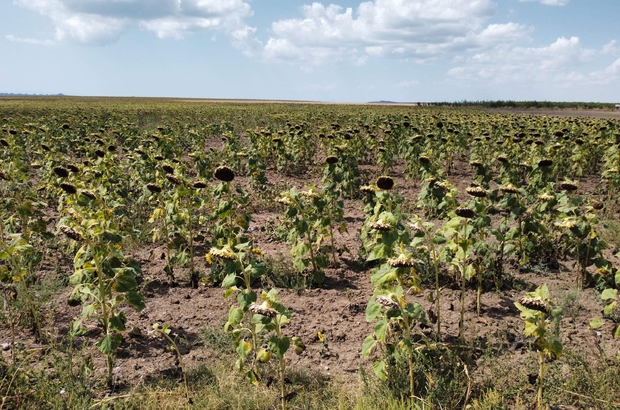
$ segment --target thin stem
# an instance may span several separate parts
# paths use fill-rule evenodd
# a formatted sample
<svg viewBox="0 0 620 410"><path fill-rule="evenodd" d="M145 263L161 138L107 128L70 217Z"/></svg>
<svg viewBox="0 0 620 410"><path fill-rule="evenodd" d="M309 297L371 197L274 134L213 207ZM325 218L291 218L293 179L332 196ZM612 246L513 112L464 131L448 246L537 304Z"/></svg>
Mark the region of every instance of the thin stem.
<svg viewBox="0 0 620 410"><path fill-rule="evenodd" d="M198 286L198 280L197 276L195 272L194 261L193 230L193 223L192 218L193 220L192 207L192 197L191 193L187 200L188 217L189 231L189 240L190 262L190 275L192 287L197 288Z"/></svg>
<svg viewBox="0 0 620 410"><path fill-rule="evenodd" d="M438 256L436 252L435 244L433 238L431 238L430 242L434 268L435 272L435 287L436 295L437 333L437 337L439 341L441 338L441 329L440 324L441 324L440 301L440 294L439 277Z"/></svg>
<svg viewBox="0 0 620 410"><path fill-rule="evenodd" d="M191 399L185 370L183 365L182 356L179 350L177 345L174 341L168 334L163 331L159 329L157 330L166 337L170 342L173 346L178 358L179 362L179 366L181 370L183 377L184 384L186 396L187 400L191 402Z"/></svg>
<svg viewBox="0 0 620 410"><path fill-rule="evenodd" d="M285 382L285 367L284 354L278 354L279 364L280 388L281 402L281 406L282 410L286 410L286 405ZM280 323L278 319L278 315L277 314L275 320L276 326L276 330L277 338L281 340L281 327Z"/></svg>
<svg viewBox="0 0 620 410"><path fill-rule="evenodd" d="M166 258L167 266L166 273L168 274L171 285L175 280L172 267L170 261L170 253L169 236L168 223L167 218L168 220L167 208L164 202L164 232L165 238L166 254Z"/></svg>
<svg viewBox="0 0 620 410"><path fill-rule="evenodd" d="M544 353L541 351L538 352L539 358L539 372L538 379L537 402L537 408L540 410L544 409L543 404L543 387L544 365Z"/></svg>
<svg viewBox="0 0 620 410"><path fill-rule="evenodd" d="M89 247L93 253L93 260L96 267L100 302L102 309L102 316L104 331L104 337L109 336L109 314L108 310L104 279L102 270L99 259L98 259L96 250L91 240L87 238L86 240ZM113 378L112 377L113 366L111 354L106 354L106 362L108 371L107 384L111 387Z"/></svg>

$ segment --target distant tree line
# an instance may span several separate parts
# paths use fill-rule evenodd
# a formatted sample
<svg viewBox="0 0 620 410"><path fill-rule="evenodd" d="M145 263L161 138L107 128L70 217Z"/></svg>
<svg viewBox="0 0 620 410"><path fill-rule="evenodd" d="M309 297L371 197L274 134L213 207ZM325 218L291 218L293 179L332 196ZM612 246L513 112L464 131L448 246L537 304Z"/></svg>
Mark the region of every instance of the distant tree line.
<svg viewBox="0 0 620 410"><path fill-rule="evenodd" d="M507 100L485 101L470 101L465 100L457 102L438 102L433 105L440 106L468 106L488 108L541 108L548 109L552 108L569 109L614 109L615 103L586 102L565 102L543 101L517 101Z"/></svg>

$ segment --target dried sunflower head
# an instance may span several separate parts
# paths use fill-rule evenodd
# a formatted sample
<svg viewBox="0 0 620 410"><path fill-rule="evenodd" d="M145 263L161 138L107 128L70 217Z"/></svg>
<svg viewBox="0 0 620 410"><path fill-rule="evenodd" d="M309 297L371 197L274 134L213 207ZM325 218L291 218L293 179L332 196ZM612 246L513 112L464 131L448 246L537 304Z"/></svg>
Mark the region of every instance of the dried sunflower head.
<svg viewBox="0 0 620 410"><path fill-rule="evenodd" d="M553 161L551 159L545 158L547 159L543 159L539 161L538 162L538 166L541 167L548 167L552 165L553 165Z"/></svg>
<svg viewBox="0 0 620 410"><path fill-rule="evenodd" d="M381 189L385 190L389 190L393 188L394 184L394 181L392 177L388 176L380 176L376 181L376 186Z"/></svg>
<svg viewBox="0 0 620 410"><path fill-rule="evenodd" d="M515 186L511 184L506 184L508 185L502 186L499 189L499 190L504 193L517 194L519 193L519 191Z"/></svg>
<svg viewBox="0 0 620 410"><path fill-rule="evenodd" d="M80 241L82 238L80 234L75 230L67 226L63 225L62 224L59 228L61 232L71 239L75 240L76 241Z"/></svg>
<svg viewBox="0 0 620 410"><path fill-rule="evenodd" d="M544 201L550 201L556 198L554 196L550 194L545 192L545 193L540 194L539 193L538 198Z"/></svg>
<svg viewBox="0 0 620 410"><path fill-rule="evenodd" d="M167 180L176 185L181 185L181 180L175 176L171 174L166 174L165 177Z"/></svg>
<svg viewBox="0 0 620 410"><path fill-rule="evenodd" d="M79 168L76 165L72 164L68 164L67 167L69 170L70 171L74 173L78 173L79 172Z"/></svg>
<svg viewBox="0 0 620 410"><path fill-rule="evenodd" d="M90 200L94 200L96 199L96 195L91 191L87 190L84 190L80 191L80 194L90 199Z"/></svg>
<svg viewBox="0 0 620 410"><path fill-rule="evenodd" d="M103 158L105 156L105 152L99 149L95 151L95 155L100 158Z"/></svg>
<svg viewBox="0 0 620 410"><path fill-rule="evenodd" d="M429 157L425 155L422 155L418 157L419 162L426 165L426 164L430 164L431 161L430 161Z"/></svg>
<svg viewBox="0 0 620 410"><path fill-rule="evenodd" d="M229 245L225 245L220 249L216 248L212 248L210 249L209 254L211 257L225 259L230 260L234 260L236 259L236 255L235 253Z"/></svg>
<svg viewBox="0 0 620 410"><path fill-rule="evenodd" d="M326 163L329 164L336 164L338 161L339 160L337 156L331 155L326 158Z"/></svg>
<svg viewBox="0 0 620 410"><path fill-rule="evenodd" d="M196 189L202 189L207 187L207 184L205 182L201 181L196 181L193 183L193 187Z"/></svg>
<svg viewBox="0 0 620 410"><path fill-rule="evenodd" d="M260 305L259 305L255 303L250 304L248 308L249 311L255 314L257 314L271 318L275 318L276 317L278 312L270 306L270 304L266 301L265 301Z"/></svg>
<svg viewBox="0 0 620 410"><path fill-rule="evenodd" d="M162 165L162 169L167 173L172 174L174 173L174 169L171 165L167 164L163 164L165 165Z"/></svg>
<svg viewBox="0 0 620 410"><path fill-rule="evenodd" d="M376 186L372 185L364 185L360 187L360 191L367 194L371 194L375 192L376 192L377 189Z"/></svg>
<svg viewBox="0 0 620 410"><path fill-rule="evenodd" d="M477 186L475 187L469 187L465 190L469 195L480 198L483 198L487 196L487 193L485 189L481 187Z"/></svg>
<svg viewBox="0 0 620 410"><path fill-rule="evenodd" d="M393 229L392 225L385 221L384 219L380 218L378 221L370 223L371 224L369 226L373 229L380 231L390 231Z"/></svg>
<svg viewBox="0 0 620 410"><path fill-rule="evenodd" d="M455 209L455 213L457 216L469 219L475 218L476 214L474 211L469 208L465 207L459 207Z"/></svg>
<svg viewBox="0 0 620 410"><path fill-rule="evenodd" d="M77 193L77 189L74 185L67 183L61 183L60 186L60 188L64 191L69 194L73 194Z"/></svg>
<svg viewBox="0 0 620 410"><path fill-rule="evenodd" d="M215 169L214 176L218 179L224 182L229 182L233 181L235 176L233 171L227 166L223 165Z"/></svg>
<svg viewBox="0 0 620 410"><path fill-rule="evenodd" d="M53 172L58 176L62 178L66 178L69 176L69 172L66 168L59 166L57 166L53 168Z"/></svg>
<svg viewBox="0 0 620 410"><path fill-rule="evenodd" d="M160 193L162 190L161 186L152 183L148 183L146 186L146 187L150 192L155 193Z"/></svg>
<svg viewBox="0 0 620 410"><path fill-rule="evenodd" d="M376 301L380 304L388 308L389 309L400 309L400 307L399 303L392 299L392 294L390 294L386 296L381 295L376 297Z"/></svg>
<svg viewBox="0 0 620 410"><path fill-rule="evenodd" d="M520 299L519 303L525 307L529 309L534 310L545 313L549 313L553 310L553 305L549 302L544 300L539 296L533 297L525 296Z"/></svg>
<svg viewBox="0 0 620 410"><path fill-rule="evenodd" d="M407 224L408 226L412 231L415 237L421 237L425 235L425 231L420 222L417 222L413 223L409 223Z"/></svg>
<svg viewBox="0 0 620 410"><path fill-rule="evenodd" d="M401 268L414 267L415 265L415 261L413 258L409 257L404 254L401 253L397 258L390 258L387 262L389 266L397 268Z"/></svg>
<svg viewBox="0 0 620 410"><path fill-rule="evenodd" d="M560 183L559 186L562 190L569 191L574 191L578 189L578 186L574 183L570 181L564 181Z"/></svg>

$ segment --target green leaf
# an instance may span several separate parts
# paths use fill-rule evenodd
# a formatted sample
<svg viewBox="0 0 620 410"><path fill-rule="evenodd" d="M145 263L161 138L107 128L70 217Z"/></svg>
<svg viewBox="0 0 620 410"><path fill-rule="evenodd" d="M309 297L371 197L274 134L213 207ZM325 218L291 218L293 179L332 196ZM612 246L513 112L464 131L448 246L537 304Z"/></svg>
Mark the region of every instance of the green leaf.
<svg viewBox="0 0 620 410"><path fill-rule="evenodd" d="M620 336L620 325L618 326L617 326L614 332L614 333L613 337L615 338L619 338Z"/></svg>
<svg viewBox="0 0 620 410"><path fill-rule="evenodd" d="M539 334L540 330L539 326L535 323L530 321L526 321L525 324L524 334L526 337L533 336L537 337Z"/></svg>
<svg viewBox="0 0 620 410"><path fill-rule="evenodd" d="M115 281L112 286L115 291L122 293L134 290L138 287L137 282L135 278L135 274L133 268L122 268L118 269L115 277Z"/></svg>
<svg viewBox="0 0 620 410"><path fill-rule="evenodd" d="M126 319L125 314L121 312L117 315L113 316L109 318L109 327L114 330L119 331L124 331L125 329L125 325Z"/></svg>
<svg viewBox="0 0 620 410"><path fill-rule="evenodd" d="M123 238L121 235L108 231L104 231L102 237L103 241L105 242L117 244L122 242Z"/></svg>
<svg viewBox="0 0 620 410"><path fill-rule="evenodd" d="M282 358L290 346L290 339L287 337L278 338L277 336L272 336L268 342L268 346L271 351L279 357Z"/></svg>
<svg viewBox="0 0 620 410"><path fill-rule="evenodd" d="M372 353L372 349L375 347L378 342L372 335L366 337L363 343L362 348L362 355L363 357L367 357Z"/></svg>
<svg viewBox="0 0 620 410"><path fill-rule="evenodd" d="M96 309L94 304L87 304L89 305L84 305L82 309L82 317L83 319L87 319L94 314L94 313Z"/></svg>
<svg viewBox="0 0 620 410"><path fill-rule="evenodd" d="M98 341L96 345L99 350L103 353L107 355L113 354L120 345L122 341L120 334L108 334Z"/></svg>
<svg viewBox="0 0 620 410"><path fill-rule="evenodd" d="M252 349L252 345L249 341L241 340L237 342L236 346L236 350L240 358L245 359Z"/></svg>
<svg viewBox="0 0 620 410"><path fill-rule="evenodd" d="M423 317L424 311L423 306L417 303L407 303L404 310L413 319L418 320Z"/></svg>
<svg viewBox="0 0 620 410"><path fill-rule="evenodd" d="M376 318L381 314L382 309L382 305L378 303L375 299L371 299L368 304L365 312L366 314L366 320L369 322L373 321Z"/></svg>
<svg viewBox="0 0 620 410"><path fill-rule="evenodd" d="M616 307L616 302L612 302L604 307L603 312L605 316L608 316L612 314Z"/></svg>
<svg viewBox="0 0 620 410"><path fill-rule="evenodd" d="M618 291L615 289L608 288L603 291L601 295L602 300L606 300L615 299L617 295Z"/></svg>
<svg viewBox="0 0 620 410"><path fill-rule="evenodd" d="M80 320L73 320L70 325L69 334L73 337L82 336L86 331L85 327L82 326L82 321Z"/></svg>
<svg viewBox="0 0 620 410"><path fill-rule="evenodd" d="M228 324L233 328L237 326L242 321L243 317L243 309L232 306L229 311L228 318Z"/></svg>
<svg viewBox="0 0 620 410"><path fill-rule="evenodd" d="M377 361L373 362L373 370L375 374L380 380L385 381L387 380L387 376L386 365L385 361Z"/></svg>
<svg viewBox="0 0 620 410"><path fill-rule="evenodd" d="M254 292L249 292L246 290L242 292L240 292L237 296L237 300L242 310L243 311L247 310L247 307L251 304L257 301L257 294Z"/></svg>
<svg viewBox="0 0 620 410"><path fill-rule="evenodd" d="M380 320L375 324L374 331L375 337L380 341L385 343L386 339L386 336L388 328L388 321L386 320Z"/></svg>
<svg viewBox="0 0 620 410"><path fill-rule="evenodd" d="M127 303L137 311L141 311L146 307L144 297L142 294L136 291L127 291L124 296Z"/></svg>
<svg viewBox="0 0 620 410"><path fill-rule="evenodd" d="M391 268L388 264L384 264L374 273L373 273L371 277L371 281L374 287L379 288L389 284L397 280L398 274L398 268Z"/></svg>
<svg viewBox="0 0 620 410"><path fill-rule="evenodd" d="M229 288L235 286L235 285L237 281L237 277L235 273L231 273L227 275L226 275L222 282L221 286L224 288Z"/></svg>
<svg viewBox="0 0 620 410"><path fill-rule="evenodd" d="M603 324L600 318L595 318L590 321L589 325L591 329L596 329L602 326Z"/></svg>

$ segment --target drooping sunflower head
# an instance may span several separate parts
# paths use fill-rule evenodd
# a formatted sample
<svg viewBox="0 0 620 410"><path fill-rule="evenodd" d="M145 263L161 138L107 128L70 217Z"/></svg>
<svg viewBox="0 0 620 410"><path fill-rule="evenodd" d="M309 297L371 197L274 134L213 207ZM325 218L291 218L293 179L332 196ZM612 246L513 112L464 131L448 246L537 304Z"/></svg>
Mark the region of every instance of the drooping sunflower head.
<svg viewBox="0 0 620 410"><path fill-rule="evenodd" d="M475 211L469 208L465 207L459 207L455 209L455 214L460 217L470 219L474 218L476 215Z"/></svg>
<svg viewBox="0 0 620 410"><path fill-rule="evenodd" d="M150 183L149 182L146 186L147 189L152 193L159 193L162 191L162 187L156 184Z"/></svg>
<svg viewBox="0 0 620 410"><path fill-rule="evenodd" d="M388 308L389 309L400 309L400 304L393 298L394 296L393 294L390 294L386 295L381 295L376 297L376 301L380 304Z"/></svg>
<svg viewBox="0 0 620 410"><path fill-rule="evenodd" d="M381 189L385 190L389 190L393 188L394 184L394 181L392 177L388 176L380 176L376 181L376 186Z"/></svg>
<svg viewBox="0 0 620 410"><path fill-rule="evenodd" d="M60 186L60 188L64 191L69 194L73 194L77 193L77 189L74 185L67 183L61 183Z"/></svg>
<svg viewBox="0 0 620 410"><path fill-rule="evenodd" d="M271 318L275 318L276 317L278 312L270 306L270 304L266 301L263 302L263 303L259 305L255 303L250 304L248 308L249 311L255 314L256 314Z"/></svg>
<svg viewBox="0 0 620 410"><path fill-rule="evenodd" d="M331 155L326 158L326 163L332 165L337 163L339 159L338 158L338 157L334 155Z"/></svg>
<svg viewBox="0 0 620 410"><path fill-rule="evenodd" d="M68 169L65 168L60 166L57 166L53 168L53 172L59 177L63 178L67 178L69 176L69 172Z"/></svg>
<svg viewBox="0 0 620 410"><path fill-rule="evenodd" d="M234 180L235 176L235 175L232 169L225 165L224 165L217 167L214 173L214 176L219 180L225 182L230 182Z"/></svg>
<svg viewBox="0 0 620 410"><path fill-rule="evenodd" d="M560 189L561 189L565 191L574 191L578 189L578 185L574 183L571 181L564 181L559 184Z"/></svg>
<svg viewBox="0 0 620 410"><path fill-rule="evenodd" d="M479 198L483 198L487 196L487 191L483 188L479 186L478 186L467 187L466 192L471 196Z"/></svg>

